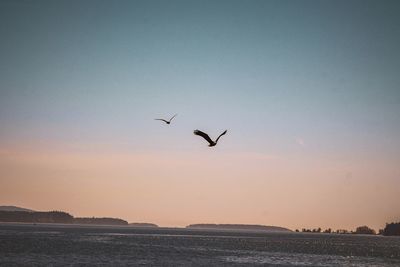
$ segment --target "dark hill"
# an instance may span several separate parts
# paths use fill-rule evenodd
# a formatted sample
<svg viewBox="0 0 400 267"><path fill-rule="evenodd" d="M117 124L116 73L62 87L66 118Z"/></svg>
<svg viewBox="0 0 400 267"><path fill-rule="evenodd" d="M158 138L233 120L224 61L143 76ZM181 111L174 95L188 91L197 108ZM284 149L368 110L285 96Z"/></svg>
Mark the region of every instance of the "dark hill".
<svg viewBox="0 0 400 267"><path fill-rule="evenodd" d="M279 232L290 232L292 231L286 228L275 226L256 225L236 224L192 224L187 226L186 227L186 228L193 229L210 229L227 230L258 231Z"/></svg>
<svg viewBox="0 0 400 267"><path fill-rule="evenodd" d="M69 214L61 211L39 212L15 211L0 211L0 222L13 222L36 223L72 223L73 217Z"/></svg>
<svg viewBox="0 0 400 267"><path fill-rule="evenodd" d="M35 212L34 210L23 208L15 206L0 206L0 211L20 211L31 212Z"/></svg>
<svg viewBox="0 0 400 267"><path fill-rule="evenodd" d="M65 212L59 211L54 211L40 212L13 206L0 206L0 222L12 222L35 223L53 223L76 224L84 224L107 225L128 225L127 221L117 218L98 218L94 217L84 218L75 218L70 214Z"/></svg>

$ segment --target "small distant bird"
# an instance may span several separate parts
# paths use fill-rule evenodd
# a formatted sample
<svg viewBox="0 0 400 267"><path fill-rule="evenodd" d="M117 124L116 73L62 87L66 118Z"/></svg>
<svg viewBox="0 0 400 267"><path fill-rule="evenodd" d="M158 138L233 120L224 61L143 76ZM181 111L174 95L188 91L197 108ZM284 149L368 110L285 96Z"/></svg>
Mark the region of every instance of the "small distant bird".
<svg viewBox="0 0 400 267"><path fill-rule="evenodd" d="M212 139L208 136L209 135L199 130L195 130L194 133L194 134L202 137L207 141L209 142L209 147L212 147L216 145L219 139L219 138L227 133L227 130L226 130L218 136L218 137L215 141L211 140Z"/></svg>
<svg viewBox="0 0 400 267"><path fill-rule="evenodd" d="M154 120L159 120L165 122L166 124L170 124L173 119L178 115L176 114L172 117L171 117L169 121L168 121L164 119L156 119Z"/></svg>

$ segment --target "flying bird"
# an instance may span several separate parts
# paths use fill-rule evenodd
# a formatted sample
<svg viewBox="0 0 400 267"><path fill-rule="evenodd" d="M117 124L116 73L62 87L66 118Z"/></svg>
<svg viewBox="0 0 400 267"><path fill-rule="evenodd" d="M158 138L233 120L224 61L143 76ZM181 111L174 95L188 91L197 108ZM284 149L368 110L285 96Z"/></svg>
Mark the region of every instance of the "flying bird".
<svg viewBox="0 0 400 267"><path fill-rule="evenodd" d="M209 147L212 147L216 145L220 137L226 134L227 132L227 130L226 130L218 136L218 137L215 141L211 140L212 139L208 136L209 135L199 130L195 130L194 133L194 134L202 137L207 141L208 141L209 145Z"/></svg>
<svg viewBox="0 0 400 267"><path fill-rule="evenodd" d="M165 122L166 124L170 124L173 119L178 115L176 113L174 116L169 119L171 120L160 119L156 119L154 120L159 120Z"/></svg>

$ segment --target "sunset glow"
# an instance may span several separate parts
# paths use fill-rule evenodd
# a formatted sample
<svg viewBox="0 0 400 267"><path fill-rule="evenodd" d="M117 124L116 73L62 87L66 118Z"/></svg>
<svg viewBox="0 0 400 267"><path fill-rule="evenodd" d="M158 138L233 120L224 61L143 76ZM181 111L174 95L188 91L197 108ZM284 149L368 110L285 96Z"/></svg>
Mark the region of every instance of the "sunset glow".
<svg viewBox="0 0 400 267"><path fill-rule="evenodd" d="M38 210L63 210L76 216L117 217L132 222L149 222L168 227L183 226L194 223L233 223L275 225L295 229L319 227L351 229L366 224L375 229L383 228L385 223L400 220L399 202L400 198L400 63L399 4L378 5L378 1L120 1L113 3L98 1L46 2L44 6L32 1L3 1L0 6L0 116L0 205L13 205ZM192 133L196 128L215 136L228 129L215 147L208 147L206 142ZM162 117L169 118L179 114L170 125L153 119Z"/></svg>

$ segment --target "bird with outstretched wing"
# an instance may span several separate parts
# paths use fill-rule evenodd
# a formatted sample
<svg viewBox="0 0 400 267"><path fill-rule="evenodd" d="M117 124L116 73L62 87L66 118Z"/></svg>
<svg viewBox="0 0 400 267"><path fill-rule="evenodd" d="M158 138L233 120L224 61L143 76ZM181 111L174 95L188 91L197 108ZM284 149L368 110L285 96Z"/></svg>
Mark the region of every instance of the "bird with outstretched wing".
<svg viewBox="0 0 400 267"><path fill-rule="evenodd" d="M178 115L176 114L169 119L171 120L160 119L156 119L154 120L159 120L165 122L166 124L170 124L173 119Z"/></svg>
<svg viewBox="0 0 400 267"><path fill-rule="evenodd" d="M209 135L199 130L196 130L195 129L194 134L202 137L209 143L209 147L212 147L216 145L221 136L225 135L227 132L227 130L226 130L218 136L218 137L214 142L209 136Z"/></svg>

